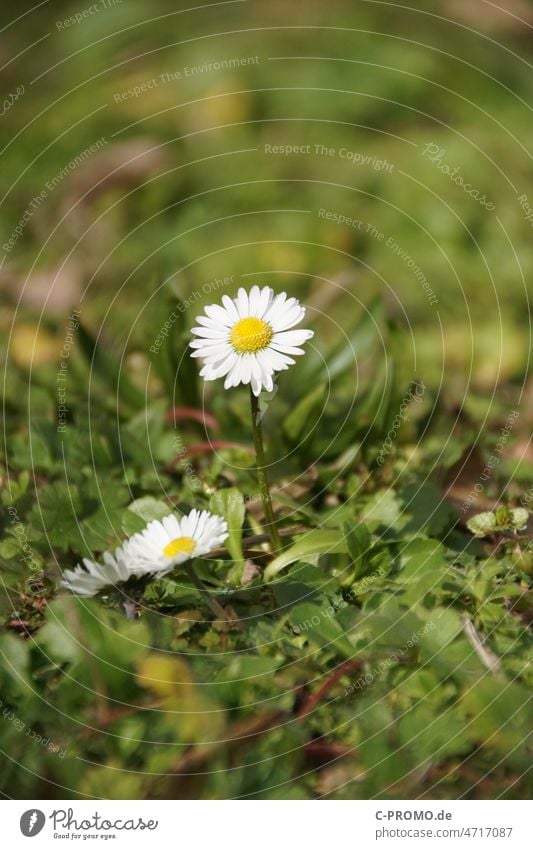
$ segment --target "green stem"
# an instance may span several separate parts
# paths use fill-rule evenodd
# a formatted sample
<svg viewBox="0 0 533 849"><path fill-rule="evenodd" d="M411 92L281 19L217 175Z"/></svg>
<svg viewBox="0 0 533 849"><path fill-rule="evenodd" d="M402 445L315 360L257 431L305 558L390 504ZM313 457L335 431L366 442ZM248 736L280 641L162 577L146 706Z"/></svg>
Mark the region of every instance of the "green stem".
<svg viewBox="0 0 533 849"><path fill-rule="evenodd" d="M276 524L272 506L272 501L266 467L261 420L259 413L259 400L250 389L251 410L252 424L256 457L256 467L259 486L264 508L265 515L267 522L267 529L269 534L273 552L279 552L281 549L281 541Z"/></svg>
<svg viewBox="0 0 533 849"><path fill-rule="evenodd" d="M211 595L200 578L198 576L193 566L189 561L184 564L188 575L192 582L199 592L206 603L218 619L226 622L231 620L231 619L223 608Z"/></svg>

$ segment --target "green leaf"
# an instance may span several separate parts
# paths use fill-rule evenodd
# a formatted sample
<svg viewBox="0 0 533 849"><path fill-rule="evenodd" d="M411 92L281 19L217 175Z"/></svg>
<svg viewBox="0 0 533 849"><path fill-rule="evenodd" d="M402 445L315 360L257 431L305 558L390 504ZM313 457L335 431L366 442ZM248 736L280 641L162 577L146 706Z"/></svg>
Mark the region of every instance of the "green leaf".
<svg viewBox="0 0 533 849"><path fill-rule="evenodd" d="M405 532L424 532L428 535L438 535L453 521L454 512L440 490L430 482L423 484L410 484L401 489L401 498L404 503L403 512L409 519L404 528Z"/></svg>
<svg viewBox="0 0 533 849"><path fill-rule="evenodd" d="M400 562L400 569L397 579L402 582L418 581L429 573L436 583L439 575L446 569L445 556L445 548L439 541L424 539L416 539L409 542L403 547Z"/></svg>
<svg viewBox="0 0 533 849"><path fill-rule="evenodd" d="M242 686L242 682L251 679L255 685L255 679L265 677L270 680L272 676L283 663L283 659L264 656L260 656L248 654L234 656L225 667L219 667L215 673L217 682L228 682L235 683Z"/></svg>
<svg viewBox="0 0 533 849"><path fill-rule="evenodd" d="M402 745L413 750L420 764L423 765L432 758L441 758L455 756L468 752L471 747L470 737L465 736L465 724L457 714L449 709L438 715L432 715L431 709L424 703L420 703L407 712L400 720L397 727L397 732Z"/></svg>
<svg viewBox="0 0 533 849"><path fill-rule="evenodd" d="M242 547L242 536L245 513L244 495L236 488L232 487L219 490L212 495L210 501L210 508L213 513L223 517L228 525L228 538L226 542L226 546L234 562L231 572L231 580L238 583L245 559Z"/></svg>
<svg viewBox="0 0 533 849"><path fill-rule="evenodd" d="M289 619L292 626L299 634L303 634L312 642L322 648L331 648L347 659L353 658L355 651L341 626L333 617L332 608L326 607L320 607L316 604L304 602L292 608L289 615Z"/></svg>
<svg viewBox="0 0 533 849"><path fill-rule="evenodd" d="M342 531L326 530L315 530L307 533L288 549L276 557L266 568L264 574L265 581L272 580L275 576L289 565L299 560L307 560L310 556L315 559L317 555L328 553L347 553L348 547L346 538Z"/></svg>
<svg viewBox="0 0 533 849"><path fill-rule="evenodd" d="M78 550L82 545L80 532L79 519L83 512L82 502L78 487L59 482L45 486L39 491L38 501L33 507L28 516L31 527L28 535L31 541L43 542L43 538L47 538L48 542L61 551L66 551L71 547Z"/></svg>
<svg viewBox="0 0 533 849"><path fill-rule="evenodd" d="M346 538L349 553L353 560L354 567L352 580L359 580L367 571L365 567L368 560L368 556L371 544L371 538L367 527L363 524L352 525L345 523L343 527Z"/></svg>
<svg viewBox="0 0 533 849"><path fill-rule="evenodd" d="M103 550L117 544L117 531L120 527L120 522L124 508L130 497L128 489L116 482L110 481L99 481L100 485L96 487L96 479L88 481L84 494L92 496L90 501L84 507L84 512L88 513L81 523L81 533L86 546L94 550Z"/></svg>
<svg viewBox="0 0 533 849"><path fill-rule="evenodd" d="M369 421L370 429L367 438L370 443L380 441L385 433L384 428L394 389L394 363L390 357L385 357L378 367L373 381L368 392L359 405L358 409L359 415Z"/></svg>
<svg viewBox="0 0 533 849"><path fill-rule="evenodd" d="M402 516L401 509L402 505L398 496L392 488L384 490L380 490L373 494L367 503L362 513L361 518L368 523L375 522L389 527L396 526Z"/></svg>
<svg viewBox="0 0 533 849"><path fill-rule="evenodd" d="M12 505L18 502L27 491L30 479L29 471L25 470L20 473L18 479L11 479L9 488L3 489L0 494L2 504L6 506Z"/></svg>
<svg viewBox="0 0 533 849"><path fill-rule="evenodd" d="M9 560L15 557L20 552L21 544L14 531L9 531L13 534L13 538L6 538L0 542L0 557L5 560Z"/></svg>
<svg viewBox="0 0 533 849"><path fill-rule="evenodd" d="M479 742L489 750L499 751L506 758L530 766L531 752L527 753L527 740L530 736L531 714L531 694L515 682L498 681L492 678L482 677L466 688L461 701L462 712L474 722Z"/></svg>
<svg viewBox="0 0 533 849"><path fill-rule="evenodd" d="M160 520L172 513L172 509L169 505L150 496L145 496L134 501L126 508L142 519L147 523L153 520Z"/></svg>

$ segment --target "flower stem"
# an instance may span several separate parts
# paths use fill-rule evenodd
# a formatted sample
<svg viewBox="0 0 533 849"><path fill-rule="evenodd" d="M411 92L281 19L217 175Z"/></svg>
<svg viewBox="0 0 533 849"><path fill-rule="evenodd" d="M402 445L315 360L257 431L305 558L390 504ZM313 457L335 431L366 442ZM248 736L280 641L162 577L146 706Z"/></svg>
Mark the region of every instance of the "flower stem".
<svg viewBox="0 0 533 849"><path fill-rule="evenodd" d="M281 549L281 541L276 524L272 506L272 501L269 483L267 474L260 413L259 408L259 400L250 389L251 410L252 424L256 457L256 467L259 486L264 508L265 515L267 522L267 529L270 537L271 545L273 552L279 552Z"/></svg>

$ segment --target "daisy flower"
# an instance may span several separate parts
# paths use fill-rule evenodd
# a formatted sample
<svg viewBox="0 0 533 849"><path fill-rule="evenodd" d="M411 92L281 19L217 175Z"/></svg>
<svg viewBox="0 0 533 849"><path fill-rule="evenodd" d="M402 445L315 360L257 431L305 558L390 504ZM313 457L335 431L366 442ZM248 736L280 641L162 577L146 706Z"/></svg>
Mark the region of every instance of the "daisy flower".
<svg viewBox="0 0 533 849"><path fill-rule="evenodd" d="M134 574L130 567L122 549L118 548L115 556L108 552L103 553L103 565L97 563L88 559L83 559L83 566L78 565L74 570L64 570L61 585L77 595L84 596L94 596L103 588L127 581Z"/></svg>
<svg viewBox="0 0 533 849"><path fill-rule="evenodd" d="M285 292L275 295L271 288L254 285L248 293L243 287L238 290L238 296L233 300L227 295L222 296L222 305L205 306L205 316L197 317L198 326L191 330L197 338L189 344L194 350L191 356L203 359L203 367L200 374L207 382L225 376L224 388L228 388L242 384L250 384L254 395L258 396L263 388L270 392L273 388L273 376L275 372L285 370L295 362L293 356L303 354L302 345L314 335L313 331L293 328L302 321L306 311L295 298L288 298Z"/></svg>
<svg viewBox="0 0 533 849"><path fill-rule="evenodd" d="M194 509L188 515L178 519L173 513L160 520L151 521L143 531L132 536L125 544L123 548L131 569L165 574L175 567L194 557L200 556L223 543L228 536L227 523L220 517L205 511L198 511Z"/></svg>

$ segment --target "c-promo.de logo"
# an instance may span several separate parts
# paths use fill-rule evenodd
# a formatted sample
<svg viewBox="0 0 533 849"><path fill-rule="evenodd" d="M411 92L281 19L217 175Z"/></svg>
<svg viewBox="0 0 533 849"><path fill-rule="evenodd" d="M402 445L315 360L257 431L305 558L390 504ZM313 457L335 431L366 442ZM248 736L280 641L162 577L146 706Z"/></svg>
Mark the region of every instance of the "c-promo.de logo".
<svg viewBox="0 0 533 849"><path fill-rule="evenodd" d="M20 819L20 829L23 835L27 837L33 837L40 833L45 824L46 818L44 813L37 809L30 809L23 813Z"/></svg>

